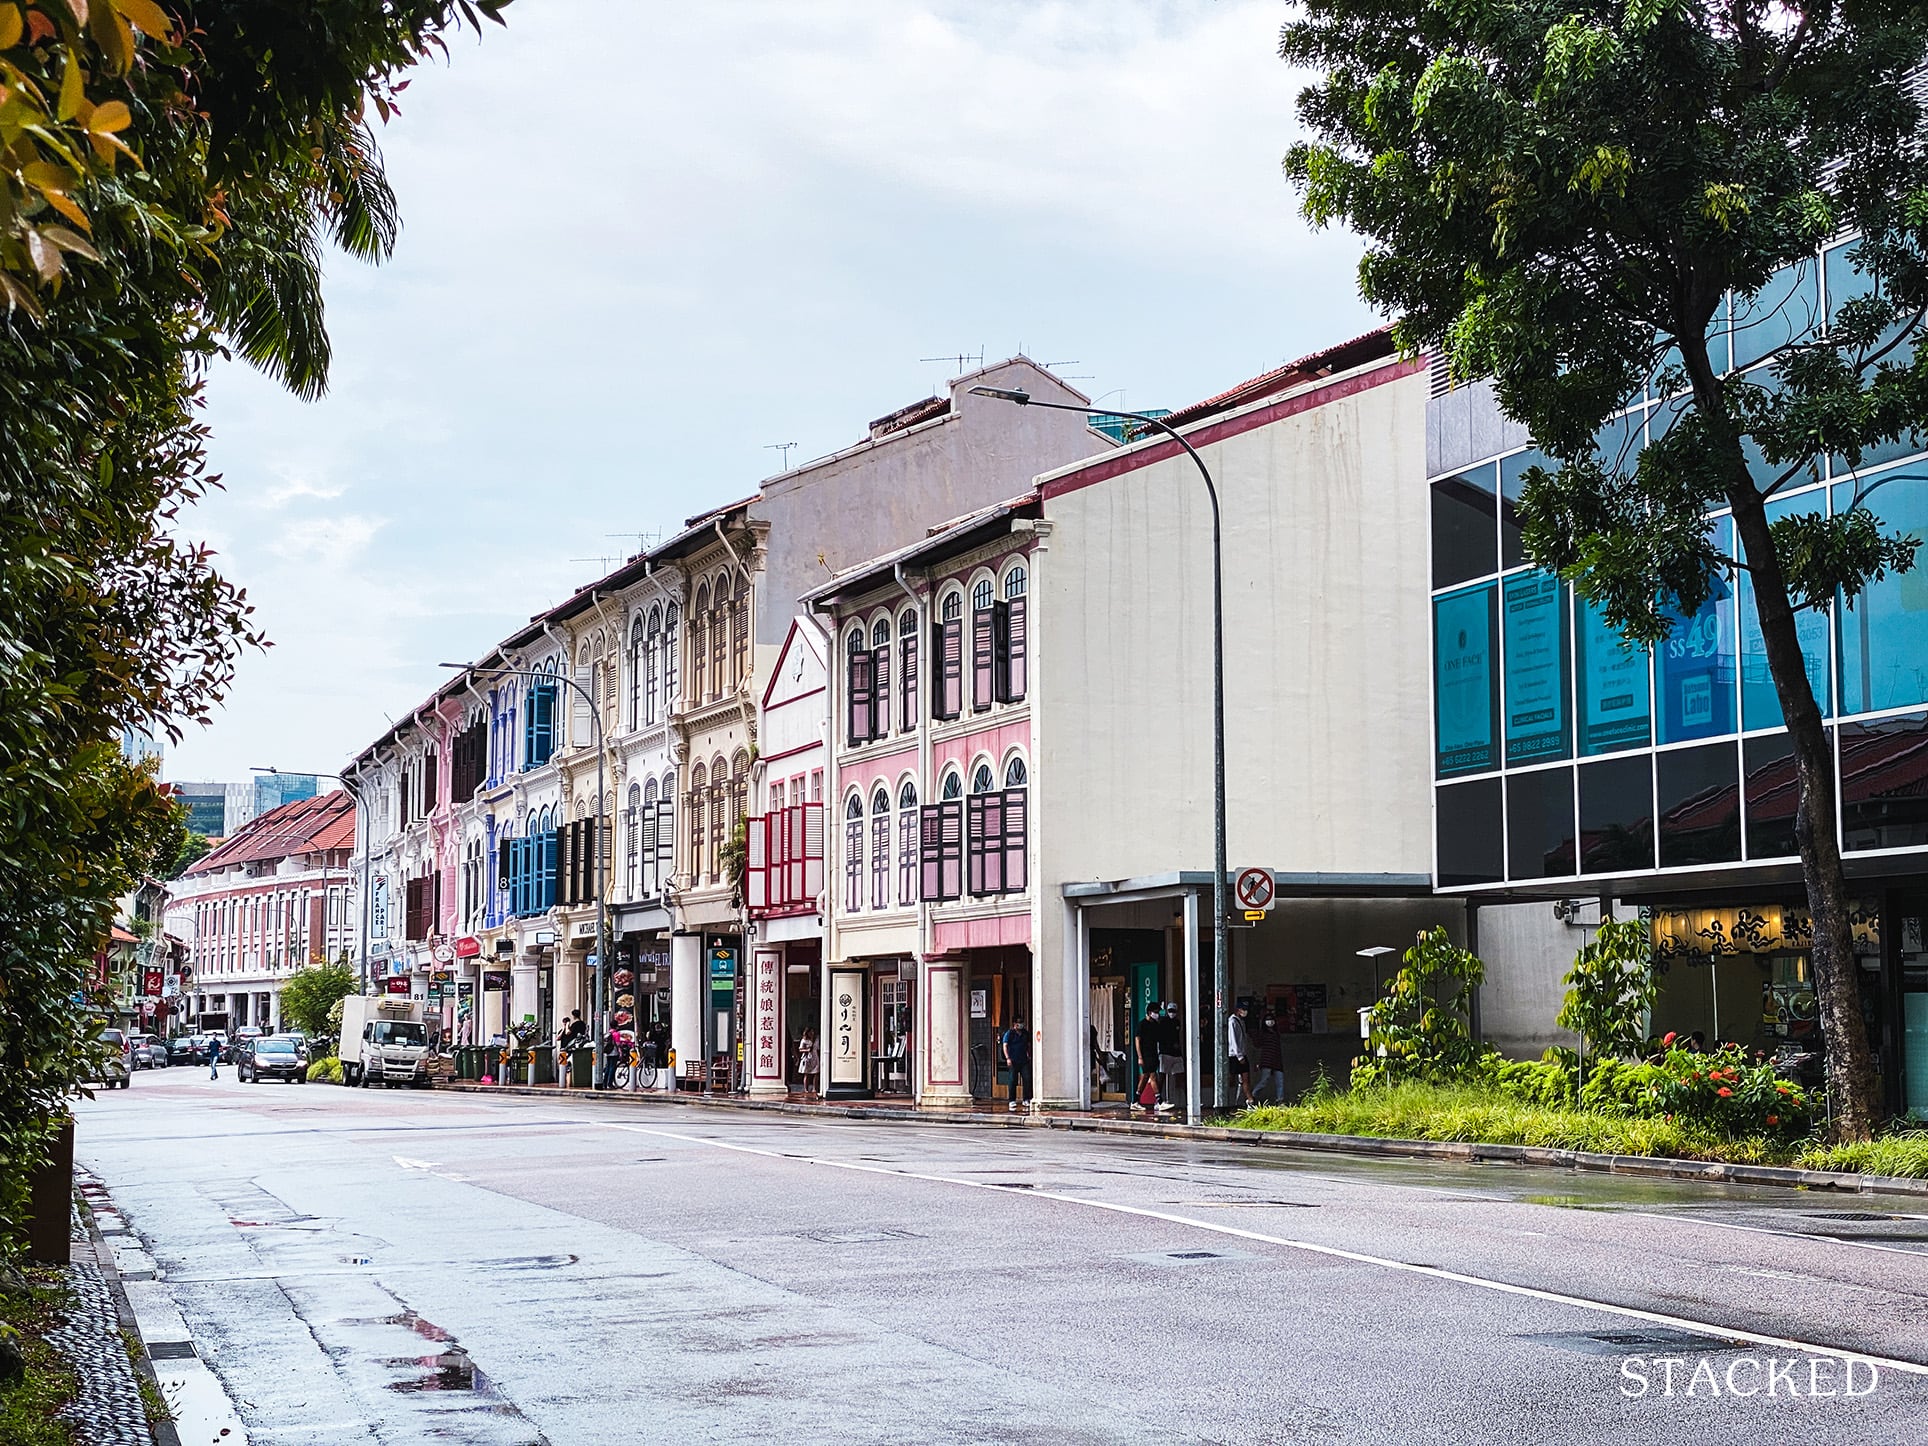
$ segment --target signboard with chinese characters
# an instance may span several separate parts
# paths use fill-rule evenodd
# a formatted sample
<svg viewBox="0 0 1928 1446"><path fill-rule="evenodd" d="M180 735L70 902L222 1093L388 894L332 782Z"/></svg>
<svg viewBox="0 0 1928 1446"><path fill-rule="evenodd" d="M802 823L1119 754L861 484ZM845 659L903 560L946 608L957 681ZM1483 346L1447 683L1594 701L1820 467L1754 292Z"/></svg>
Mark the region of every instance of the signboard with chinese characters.
<svg viewBox="0 0 1928 1446"><path fill-rule="evenodd" d="M864 998L867 975L863 970L831 969L830 974L831 1005L827 1076L829 1084L861 1087L865 1081L864 1036Z"/></svg>
<svg viewBox="0 0 1928 1446"><path fill-rule="evenodd" d="M758 950L755 955L753 1012L751 1022L751 1073L753 1083L780 1084L784 1079L785 1048L782 1032L781 992L783 955L779 950Z"/></svg>

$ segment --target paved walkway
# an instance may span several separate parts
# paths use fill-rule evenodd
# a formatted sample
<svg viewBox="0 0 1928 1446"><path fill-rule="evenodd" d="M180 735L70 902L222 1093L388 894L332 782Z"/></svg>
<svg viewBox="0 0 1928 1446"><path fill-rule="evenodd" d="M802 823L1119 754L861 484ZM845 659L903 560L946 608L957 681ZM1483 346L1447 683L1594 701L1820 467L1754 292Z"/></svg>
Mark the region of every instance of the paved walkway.
<svg viewBox="0 0 1928 1446"><path fill-rule="evenodd" d="M69 1362L80 1381L78 1397L59 1413L72 1423L81 1446L155 1446L133 1366L120 1332L119 1313L106 1275L96 1256L95 1238L76 1212L71 1264L58 1270L63 1284L72 1294L72 1305L62 1325L46 1338Z"/></svg>

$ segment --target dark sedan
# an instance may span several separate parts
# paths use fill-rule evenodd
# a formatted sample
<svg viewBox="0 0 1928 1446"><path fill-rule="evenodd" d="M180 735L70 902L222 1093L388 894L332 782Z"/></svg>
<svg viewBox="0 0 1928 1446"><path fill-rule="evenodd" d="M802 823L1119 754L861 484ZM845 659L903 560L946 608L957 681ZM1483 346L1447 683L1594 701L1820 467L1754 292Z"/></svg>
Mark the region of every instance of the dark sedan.
<svg viewBox="0 0 1928 1446"><path fill-rule="evenodd" d="M207 1036L199 1034L177 1036L168 1043L169 1064L204 1064L207 1060Z"/></svg>
<svg viewBox="0 0 1928 1446"><path fill-rule="evenodd" d="M294 1040L278 1037L251 1038L240 1043L237 1061L237 1079L246 1082L260 1082L265 1079L281 1079L288 1082L303 1083L306 1079L306 1061Z"/></svg>

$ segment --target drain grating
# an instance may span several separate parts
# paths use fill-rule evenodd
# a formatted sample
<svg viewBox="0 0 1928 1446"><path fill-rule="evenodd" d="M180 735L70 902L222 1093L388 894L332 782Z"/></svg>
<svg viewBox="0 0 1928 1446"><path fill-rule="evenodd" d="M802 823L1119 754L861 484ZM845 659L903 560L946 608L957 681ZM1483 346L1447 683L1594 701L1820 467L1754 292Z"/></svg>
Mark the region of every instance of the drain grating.
<svg viewBox="0 0 1928 1446"><path fill-rule="evenodd" d="M828 1245L845 1245L878 1244L927 1238L919 1232L902 1228L882 1228L839 1231L825 1230L796 1232L792 1238Z"/></svg>
<svg viewBox="0 0 1928 1446"><path fill-rule="evenodd" d="M1519 1334L1513 1338L1589 1355L1608 1356L1657 1351L1705 1353L1743 1348L1748 1343L1661 1328L1642 1331L1564 1332Z"/></svg>
<svg viewBox="0 0 1928 1446"><path fill-rule="evenodd" d="M1201 1250L1185 1251L1166 1252L1169 1258L1177 1260L1195 1260L1224 1258L1218 1252Z"/></svg>
<svg viewBox="0 0 1928 1446"><path fill-rule="evenodd" d="M171 1360L196 1358L197 1353L192 1341L161 1341L148 1343L146 1349L151 1360Z"/></svg>
<svg viewBox="0 0 1928 1446"><path fill-rule="evenodd" d="M1904 1218L1890 1214L1859 1211L1845 1212L1807 1212L1808 1218L1839 1221L1858 1222L1885 1222Z"/></svg>

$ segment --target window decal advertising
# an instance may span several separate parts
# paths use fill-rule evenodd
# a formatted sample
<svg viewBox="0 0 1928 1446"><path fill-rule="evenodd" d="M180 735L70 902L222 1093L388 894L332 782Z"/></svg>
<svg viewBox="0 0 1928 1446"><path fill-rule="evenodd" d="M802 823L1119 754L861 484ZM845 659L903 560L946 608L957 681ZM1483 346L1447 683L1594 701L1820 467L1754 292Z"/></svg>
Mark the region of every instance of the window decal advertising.
<svg viewBox="0 0 1928 1446"><path fill-rule="evenodd" d="M1734 591L1727 578L1711 578L1709 596L1691 617L1670 608L1671 631L1656 649L1656 671L1662 743L1718 736L1735 731L1736 628ZM1723 518L1716 525L1715 546L1723 552L1730 547L1730 524Z"/></svg>
<svg viewBox="0 0 1928 1446"><path fill-rule="evenodd" d="M1496 590L1491 583L1434 600L1434 621L1437 772L1441 776L1496 768L1497 676L1493 661Z"/></svg>
<svg viewBox="0 0 1928 1446"><path fill-rule="evenodd" d="M1565 589L1557 576L1537 572L1508 579L1505 585L1505 669L1506 757L1509 765L1568 757Z"/></svg>
<svg viewBox="0 0 1928 1446"><path fill-rule="evenodd" d="M1589 756L1647 744L1651 726L1649 655L1645 648L1630 647L1607 622L1603 611L1584 601L1577 608L1581 751Z"/></svg>

